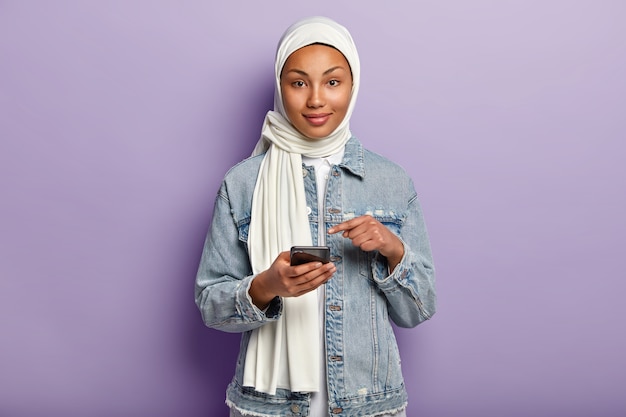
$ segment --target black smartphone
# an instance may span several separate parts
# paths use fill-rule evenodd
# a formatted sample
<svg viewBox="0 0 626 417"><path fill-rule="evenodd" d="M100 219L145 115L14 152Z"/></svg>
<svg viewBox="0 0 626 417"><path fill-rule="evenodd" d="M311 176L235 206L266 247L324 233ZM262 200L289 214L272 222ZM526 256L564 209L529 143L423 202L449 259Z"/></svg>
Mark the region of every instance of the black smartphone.
<svg viewBox="0 0 626 417"><path fill-rule="evenodd" d="M329 247L325 246L293 246L290 251L290 257L292 266L298 265L310 262L319 262L326 263L330 262L330 251Z"/></svg>

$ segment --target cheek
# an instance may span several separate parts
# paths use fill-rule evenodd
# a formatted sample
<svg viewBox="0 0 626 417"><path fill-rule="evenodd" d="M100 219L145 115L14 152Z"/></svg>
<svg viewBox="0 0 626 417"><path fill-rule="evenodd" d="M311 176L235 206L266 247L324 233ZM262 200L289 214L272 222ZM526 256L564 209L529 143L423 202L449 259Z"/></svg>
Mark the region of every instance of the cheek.
<svg viewBox="0 0 626 417"><path fill-rule="evenodd" d="M283 92L283 105L286 111L288 112L292 112L296 109L300 107L299 97L295 94L287 92L287 93Z"/></svg>
<svg viewBox="0 0 626 417"><path fill-rule="evenodd" d="M334 105L337 110L340 110L345 112L348 108L350 103L350 93L349 91L347 92L343 91L339 93L334 97Z"/></svg>

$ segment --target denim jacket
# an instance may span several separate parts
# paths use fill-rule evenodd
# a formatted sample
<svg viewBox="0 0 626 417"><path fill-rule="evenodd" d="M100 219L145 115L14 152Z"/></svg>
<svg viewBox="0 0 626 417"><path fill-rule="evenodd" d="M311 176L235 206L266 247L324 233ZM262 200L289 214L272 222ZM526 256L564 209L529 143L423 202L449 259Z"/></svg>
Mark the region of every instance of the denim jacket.
<svg viewBox="0 0 626 417"><path fill-rule="evenodd" d="M346 146L342 163L332 167L329 177L322 217L318 211L314 168L303 165L303 175L313 244L317 243L318 227L328 228L352 218L368 214L375 218L400 237L406 250L404 256L391 275L385 258L376 252L363 252L340 234L325 236L337 271L325 285L325 310L324 323L327 383L330 416L372 416L400 410L406 407L407 395L401 371L399 352L390 319L399 327L413 327L430 318L435 312L434 272L429 242L420 207L412 181L399 166L372 152L365 150L356 138L351 138ZM196 280L195 300L206 326L228 332L243 332L235 375L227 390L227 403L245 415L266 416L308 416L310 394L278 389L276 395L268 395L242 385L245 356L251 331L279 317L282 313L282 300L277 296L263 312L253 304L248 293L253 276L248 256L247 243L253 193L262 155L241 162L228 171L216 198L212 222L204 247Z"/></svg>

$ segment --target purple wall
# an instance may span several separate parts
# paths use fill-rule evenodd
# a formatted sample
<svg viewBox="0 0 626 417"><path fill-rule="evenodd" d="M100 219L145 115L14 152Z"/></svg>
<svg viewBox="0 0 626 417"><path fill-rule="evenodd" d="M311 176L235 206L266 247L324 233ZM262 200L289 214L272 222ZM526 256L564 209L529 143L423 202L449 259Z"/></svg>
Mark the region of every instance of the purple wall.
<svg viewBox="0 0 626 417"><path fill-rule="evenodd" d="M433 320L416 329L398 331L411 403L410 417L487 416L626 416L626 359L624 250L626 246L626 49L625 2L604 0L500 1L403 1L363 7L361 2L318 1L313 8L293 1L231 2L180 1L155 4L150 1L6 1L0 2L0 413L2 417L77 416L223 416L224 387L232 375L239 338L204 328L193 301L193 281L216 190L226 169L250 153L272 98L272 59L277 38L292 20L312 14L328 14L352 29L363 63L362 93L353 118L353 130L367 146L405 165L416 182L429 227L438 273L440 310Z"/></svg>

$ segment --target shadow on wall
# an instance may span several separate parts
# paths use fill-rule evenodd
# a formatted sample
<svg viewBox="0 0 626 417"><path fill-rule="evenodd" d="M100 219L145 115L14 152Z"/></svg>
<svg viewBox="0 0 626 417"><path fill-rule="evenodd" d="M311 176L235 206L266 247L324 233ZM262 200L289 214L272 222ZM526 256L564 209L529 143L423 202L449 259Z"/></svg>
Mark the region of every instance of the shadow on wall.
<svg viewBox="0 0 626 417"><path fill-rule="evenodd" d="M203 322L199 311L193 300L193 282L186 281L183 298L189 302L184 303L179 320L181 354L185 370L184 373L194 385L193 391L196 395L190 394L186 397L193 400L193 407L185 413L188 417L197 416L216 416L227 415L228 410L225 404L225 394L227 386L234 374L241 334L237 333L227 333L206 327ZM204 239L204 233L197 232L197 237L188 252L196 255L189 256L185 267L186 271L185 276L193 277L190 281L195 278Z"/></svg>
<svg viewBox="0 0 626 417"><path fill-rule="evenodd" d="M227 415L228 411L224 401L226 389L234 375L241 337L240 333L227 333L205 327L199 311L193 302L193 285L186 287L183 296L191 300L185 307L181 320L182 340L186 342L183 347L186 366L198 381L200 398L196 400L197 407L193 412L199 416L218 416ZM261 126L267 111L273 108L274 87L270 77L266 82L258 83L258 75L256 81L247 89L248 95L240 100L230 100L224 113L238 116L249 123L219 123L215 130L219 138L207 138L207 146L216 150L215 154L220 156L221 161L230 160L231 166L250 156L260 136ZM190 240L187 255L182 255L187 258L183 267L186 271L185 276L195 276L199 263L205 236L212 218L213 204L216 194L203 198L210 203L210 207L197 208L198 212L193 217L197 219L187 235L195 237ZM222 177L208 179L212 189L218 190ZM254 80L253 76L243 78Z"/></svg>
<svg viewBox="0 0 626 417"><path fill-rule="evenodd" d="M233 166L250 156L260 137L262 126L266 113L273 109L274 95L273 82L269 75L263 77L248 71L241 74L237 73L232 77L240 84L247 82L241 89L245 94L230 95L223 103L224 111L218 114L212 113L208 128L212 135L206 138L206 154L219 156L218 162L220 166ZM213 178L213 184L220 185L222 178Z"/></svg>
<svg viewBox="0 0 626 417"><path fill-rule="evenodd" d="M228 409L225 403L225 394L227 386L233 378L241 334L230 334L207 328L196 320L193 326L189 326L189 354L190 366L194 366L200 378L201 393L202 397L200 408L202 412L197 414L204 416L216 416L227 415Z"/></svg>

